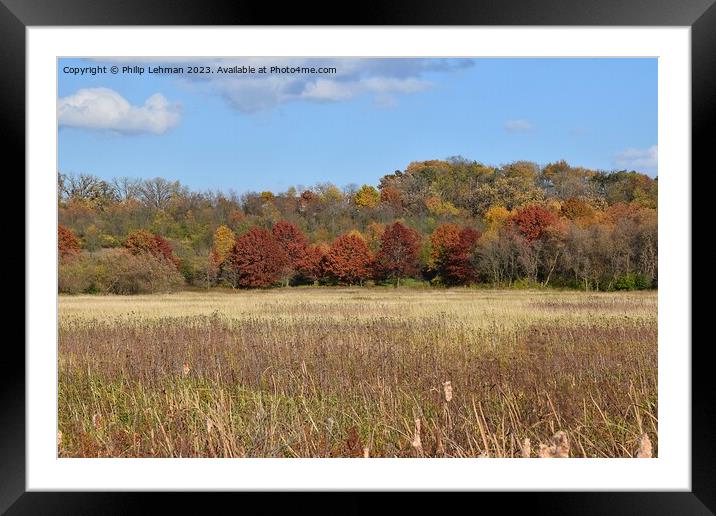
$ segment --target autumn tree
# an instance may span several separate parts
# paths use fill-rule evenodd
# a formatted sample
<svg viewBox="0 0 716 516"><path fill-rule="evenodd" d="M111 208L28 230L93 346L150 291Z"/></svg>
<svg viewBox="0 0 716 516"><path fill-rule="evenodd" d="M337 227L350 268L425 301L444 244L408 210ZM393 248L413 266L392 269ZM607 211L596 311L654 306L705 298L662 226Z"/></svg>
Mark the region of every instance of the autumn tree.
<svg viewBox="0 0 716 516"><path fill-rule="evenodd" d="M489 208L485 213L483 218L489 229L495 231L501 227L509 219L513 212L500 205L496 205Z"/></svg>
<svg viewBox="0 0 716 516"><path fill-rule="evenodd" d="M226 266L226 261L230 254L235 244L236 238L235 234L230 228L225 225L220 225L214 232L212 239L212 247L207 258L205 271L207 288L222 278L229 283L233 285L235 283L234 272L231 267Z"/></svg>
<svg viewBox="0 0 716 516"><path fill-rule="evenodd" d="M630 203L618 202L608 207L605 214L606 215L605 220L612 224L617 224L622 221L628 220L638 224L642 222L642 220L647 213L655 213L655 211L644 208L635 203Z"/></svg>
<svg viewBox="0 0 716 516"><path fill-rule="evenodd" d="M65 259L79 254L81 249L80 241L71 230L61 225L58 225L58 251L61 259Z"/></svg>
<svg viewBox="0 0 716 516"><path fill-rule="evenodd" d="M380 248L374 260L374 271L377 278L395 280L398 287L401 278L409 277L418 273L418 264L420 248L420 235L414 230L399 222L395 222L384 230L380 240Z"/></svg>
<svg viewBox="0 0 716 516"><path fill-rule="evenodd" d="M279 278L294 284L325 280L337 282L336 277L327 275L325 243L312 247L306 242L331 242L353 230L360 231L372 255L380 253L382 231L397 220L403 220L423 237L420 251L421 275L427 279L437 278L439 264L441 280L456 284L475 280L449 276L447 261L439 262L430 234L442 222L456 223L458 236L464 227L485 228L473 261L482 278L497 284L510 284L518 280L573 287L603 289L656 286L658 275L658 180L636 171L600 172L557 162L542 167L530 162L515 162L493 166L459 157L416 162L381 178L378 185L346 185L343 191L330 183L292 187L283 192L236 192L191 191L173 180L120 178L108 181L91 175L58 174L58 221L77 237L84 252L121 246L127 235L138 229L149 232L128 237L125 248L134 253L153 253L165 260L174 255L181 264L178 270L190 284L211 287L220 279L237 287L233 268L220 266L233 247L230 231L244 235L251 227L275 228L278 241L283 220L301 229L306 238L305 256L301 259L302 244L289 235L282 246L290 257Z"/></svg>
<svg viewBox="0 0 716 516"><path fill-rule="evenodd" d="M472 257L477 242L481 234L472 228L460 228L457 224L447 223L438 227L431 236L431 259L433 267L442 283L449 285L469 284L476 280L477 276Z"/></svg>
<svg viewBox="0 0 716 516"><path fill-rule="evenodd" d="M213 237L213 247L212 249L215 254L215 260L220 265L230 253L234 246L236 239L236 237L233 231L225 225L220 225L215 231Z"/></svg>
<svg viewBox="0 0 716 516"><path fill-rule="evenodd" d="M307 247L302 259L297 265L297 274L296 278L298 282L313 283L322 279L324 275L323 268L325 257L328 254L330 247L324 243Z"/></svg>
<svg viewBox="0 0 716 516"><path fill-rule="evenodd" d="M373 221L367 224L365 231L365 238L368 245L372 252L377 252L380 246L381 238L385 229L385 225L381 223Z"/></svg>
<svg viewBox="0 0 716 516"><path fill-rule="evenodd" d="M286 221L279 221L273 227L273 236L286 254L287 258L283 275L287 286L291 279L295 275L305 259L308 245L308 240L304 234L297 225Z"/></svg>
<svg viewBox="0 0 716 516"><path fill-rule="evenodd" d="M594 215L594 210L587 202L579 198L572 197L565 200L561 203L560 212L567 219L575 221L585 221Z"/></svg>
<svg viewBox="0 0 716 516"><path fill-rule="evenodd" d="M364 185L354 194L354 201L356 205L362 208L373 208L377 206L381 199L381 195L375 187L368 185Z"/></svg>
<svg viewBox="0 0 716 516"><path fill-rule="evenodd" d="M344 234L337 238L332 244L323 261L324 271L327 277L339 283L348 284L360 284L370 276L370 267L372 260L371 253L364 239L356 234Z"/></svg>
<svg viewBox="0 0 716 516"><path fill-rule="evenodd" d="M460 210L448 201L444 201L438 196L433 195L425 199L425 205L430 214L438 216L454 216L459 214Z"/></svg>
<svg viewBox="0 0 716 516"><path fill-rule="evenodd" d="M451 223L446 223L437 227L430 236L431 250L431 254L430 256L433 267L437 269L437 264L440 260L442 255L458 240L459 236L460 228L457 224Z"/></svg>
<svg viewBox="0 0 716 516"><path fill-rule="evenodd" d="M512 230L520 234L529 244L545 235L548 228L556 223L559 218L552 211L537 205L530 205L517 211L508 221Z"/></svg>
<svg viewBox="0 0 716 516"><path fill-rule="evenodd" d="M278 281L286 267L288 256L271 232L259 227L252 227L248 232L237 238L234 246L227 260L229 265L235 273L235 286L245 288L260 288L269 286Z"/></svg>
<svg viewBox="0 0 716 516"><path fill-rule="evenodd" d="M590 194L594 188L594 183L593 178L597 175L594 171L580 167L573 167L563 160L546 165L542 171L541 177L545 189L550 195L554 195L562 199L586 195Z"/></svg>
<svg viewBox="0 0 716 516"><path fill-rule="evenodd" d="M171 246L168 241L158 234L154 234L146 230L136 230L129 234L123 243L124 246L131 254L136 255L144 253L148 253L158 258L173 264L177 269L179 265L179 261L174 255Z"/></svg>

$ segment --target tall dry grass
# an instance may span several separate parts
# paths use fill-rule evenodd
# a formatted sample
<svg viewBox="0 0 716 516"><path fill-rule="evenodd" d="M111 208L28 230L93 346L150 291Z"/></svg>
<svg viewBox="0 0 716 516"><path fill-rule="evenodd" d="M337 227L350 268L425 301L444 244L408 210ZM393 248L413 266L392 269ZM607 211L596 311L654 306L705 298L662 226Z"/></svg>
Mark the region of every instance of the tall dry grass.
<svg viewBox="0 0 716 516"><path fill-rule="evenodd" d="M297 289L285 291L122 297L61 297L59 340L59 447L61 456L164 457L510 457L565 456L580 457L633 457L658 452L656 293L606 294L477 291L465 289L441 291L346 289Z"/></svg>

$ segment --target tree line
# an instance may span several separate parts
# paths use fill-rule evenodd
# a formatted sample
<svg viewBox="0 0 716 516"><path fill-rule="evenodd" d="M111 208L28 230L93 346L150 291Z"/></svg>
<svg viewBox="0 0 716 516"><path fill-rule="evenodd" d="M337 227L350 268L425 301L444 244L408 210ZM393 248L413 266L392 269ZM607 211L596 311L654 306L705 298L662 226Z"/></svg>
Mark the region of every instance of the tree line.
<svg viewBox="0 0 716 516"><path fill-rule="evenodd" d="M261 288L276 285L327 284L361 285L370 282L392 284L423 282L437 285L552 286L599 290L653 288L657 280L657 180L633 171L604 172L575 167L561 161L544 166L522 161L494 167L461 158L413 162L404 170L383 176L378 185L350 185L342 189L329 183L274 192L197 192L162 178L143 180L123 178L106 181L90 175L58 174L60 291L129 293L175 289L187 285L206 287Z"/></svg>

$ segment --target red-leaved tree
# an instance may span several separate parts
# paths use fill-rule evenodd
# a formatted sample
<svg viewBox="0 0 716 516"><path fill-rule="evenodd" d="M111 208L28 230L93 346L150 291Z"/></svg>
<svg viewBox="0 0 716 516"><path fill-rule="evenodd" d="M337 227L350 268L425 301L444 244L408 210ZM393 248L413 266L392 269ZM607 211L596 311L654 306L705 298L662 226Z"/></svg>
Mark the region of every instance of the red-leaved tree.
<svg viewBox="0 0 716 516"><path fill-rule="evenodd" d="M283 277L287 284L298 272L305 258L309 241L297 225L286 221L279 221L273 227L273 236L284 251L287 256L286 266L283 272Z"/></svg>
<svg viewBox="0 0 716 516"><path fill-rule="evenodd" d="M313 246L308 246L301 262L298 263L297 270L297 280L312 283L320 280L324 277L323 268L324 259L330 248L324 243Z"/></svg>
<svg viewBox="0 0 716 516"><path fill-rule="evenodd" d="M174 256L172 248L168 241L161 236L150 232L146 230L137 230L130 233L125 240L123 245L131 254L136 255L143 253L148 253L160 259L164 260L178 268L179 266L179 260Z"/></svg>
<svg viewBox="0 0 716 516"><path fill-rule="evenodd" d="M536 205L530 205L517 211L508 221L508 227L520 235L530 244L546 235L549 228L557 223L559 219L557 215L551 211L543 207Z"/></svg>
<svg viewBox="0 0 716 516"><path fill-rule="evenodd" d="M350 285L362 282L370 276L370 267L372 260L371 252L363 238L354 234L344 234L337 238L322 261L324 273L327 277L337 282Z"/></svg>
<svg viewBox="0 0 716 516"><path fill-rule="evenodd" d="M477 280L477 274L471 258L477 242L481 234L472 228L461 228L455 224L447 223L438 227L431 236L431 259L435 270L440 279L445 284L450 285L469 284Z"/></svg>
<svg viewBox="0 0 716 516"><path fill-rule="evenodd" d="M271 232L261 228L253 227L246 233L238 238L227 260L235 275L237 287L252 288L266 287L271 285L280 279L288 261L288 256Z"/></svg>
<svg viewBox="0 0 716 516"><path fill-rule="evenodd" d="M60 258L63 259L69 258L79 254L81 249L80 242L74 233L69 229L61 225L58 225L58 250Z"/></svg>
<svg viewBox="0 0 716 516"><path fill-rule="evenodd" d="M419 268L420 234L398 221L385 228L380 240L380 248L374 260L374 272L377 279L386 279L395 280L397 286L401 278L409 277L418 273Z"/></svg>

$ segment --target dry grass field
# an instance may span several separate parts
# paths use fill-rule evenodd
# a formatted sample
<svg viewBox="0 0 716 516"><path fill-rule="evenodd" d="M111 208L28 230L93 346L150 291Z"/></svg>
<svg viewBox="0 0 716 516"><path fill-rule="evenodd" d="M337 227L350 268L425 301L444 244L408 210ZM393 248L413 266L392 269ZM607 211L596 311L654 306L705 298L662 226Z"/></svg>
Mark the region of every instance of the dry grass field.
<svg viewBox="0 0 716 516"><path fill-rule="evenodd" d="M264 291L200 292L143 296L59 296L59 454L63 457L507 457L538 456L559 430L571 457L636 457L641 435L647 434L657 455L657 292L605 293L538 291L291 288Z"/></svg>

